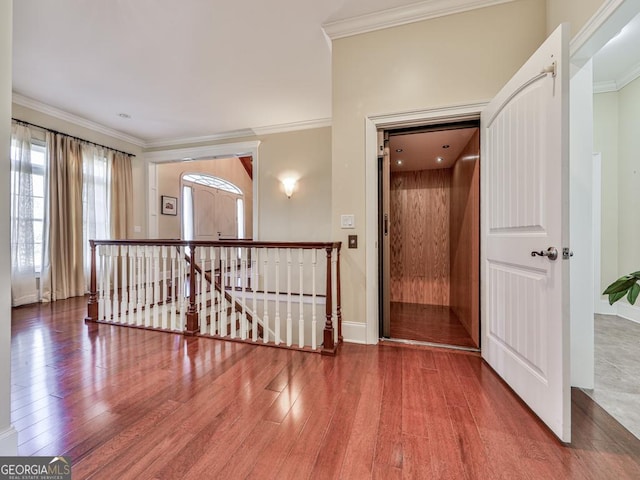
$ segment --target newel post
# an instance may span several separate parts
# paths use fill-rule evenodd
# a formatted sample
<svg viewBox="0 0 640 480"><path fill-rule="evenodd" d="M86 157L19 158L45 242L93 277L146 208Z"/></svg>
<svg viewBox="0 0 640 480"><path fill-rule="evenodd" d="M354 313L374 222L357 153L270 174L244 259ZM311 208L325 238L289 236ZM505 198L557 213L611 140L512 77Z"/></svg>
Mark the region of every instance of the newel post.
<svg viewBox="0 0 640 480"><path fill-rule="evenodd" d="M98 318L97 284L96 261L96 246L94 240L90 240L91 260L90 287L89 298L87 306L87 315L85 318L85 322L96 322Z"/></svg>
<svg viewBox="0 0 640 480"><path fill-rule="evenodd" d="M332 317L333 298L332 297L332 253L333 247L331 246L326 247L327 260L326 273L326 302L325 306L326 318L323 334L323 347L321 353L323 355L330 355L332 356L336 354L336 346L334 342L334 335Z"/></svg>
<svg viewBox="0 0 640 480"><path fill-rule="evenodd" d="M186 328L184 332L185 335L195 335L199 329L198 323L198 314L196 302L196 282L195 255L196 247L190 244L189 278L189 304L186 315Z"/></svg>

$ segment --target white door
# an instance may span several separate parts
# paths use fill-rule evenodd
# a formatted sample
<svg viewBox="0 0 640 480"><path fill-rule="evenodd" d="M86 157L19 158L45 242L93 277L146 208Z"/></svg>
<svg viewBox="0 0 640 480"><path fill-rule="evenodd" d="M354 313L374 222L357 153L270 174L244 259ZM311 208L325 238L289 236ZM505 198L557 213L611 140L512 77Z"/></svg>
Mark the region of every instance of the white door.
<svg viewBox="0 0 640 480"><path fill-rule="evenodd" d="M194 212L194 240L213 241L237 238L237 195L217 189L196 184L193 184Z"/></svg>
<svg viewBox="0 0 640 480"><path fill-rule="evenodd" d="M562 441L570 441L569 318L568 310L569 262L563 259L562 249L569 246L569 206L568 29L562 24L545 42L507 84L482 113L481 122L483 138L482 183L483 258L482 263L482 356ZM548 248L556 248L558 257L533 255L532 251L548 255Z"/></svg>

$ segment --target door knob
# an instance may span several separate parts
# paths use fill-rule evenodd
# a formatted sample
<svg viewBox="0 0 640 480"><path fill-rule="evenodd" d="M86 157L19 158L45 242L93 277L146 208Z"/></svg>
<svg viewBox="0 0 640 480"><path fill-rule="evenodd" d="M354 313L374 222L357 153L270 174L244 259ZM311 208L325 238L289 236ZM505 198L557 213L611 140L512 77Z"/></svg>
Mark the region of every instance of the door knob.
<svg viewBox="0 0 640 480"><path fill-rule="evenodd" d="M558 252L556 248L554 247L550 247L545 251L532 251L531 254L532 257L538 256L542 257L546 257L550 260L556 260L558 257Z"/></svg>

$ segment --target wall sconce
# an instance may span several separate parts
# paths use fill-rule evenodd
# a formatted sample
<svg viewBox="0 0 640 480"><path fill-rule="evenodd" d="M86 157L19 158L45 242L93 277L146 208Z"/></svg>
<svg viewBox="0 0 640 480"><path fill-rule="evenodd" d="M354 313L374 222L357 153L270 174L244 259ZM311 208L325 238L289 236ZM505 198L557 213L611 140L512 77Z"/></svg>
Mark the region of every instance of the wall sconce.
<svg viewBox="0 0 640 480"><path fill-rule="evenodd" d="M287 198L291 198L292 195L296 185L296 179L294 178L289 177L282 180L282 182L284 189Z"/></svg>

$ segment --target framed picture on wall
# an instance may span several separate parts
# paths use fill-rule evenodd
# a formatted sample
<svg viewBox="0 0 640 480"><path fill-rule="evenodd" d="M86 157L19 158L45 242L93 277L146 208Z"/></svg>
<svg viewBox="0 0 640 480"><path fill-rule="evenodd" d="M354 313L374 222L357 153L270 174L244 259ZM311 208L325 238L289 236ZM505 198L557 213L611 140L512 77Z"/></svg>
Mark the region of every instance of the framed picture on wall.
<svg viewBox="0 0 640 480"><path fill-rule="evenodd" d="M177 198L169 196L161 195L161 214L166 215L177 215Z"/></svg>

